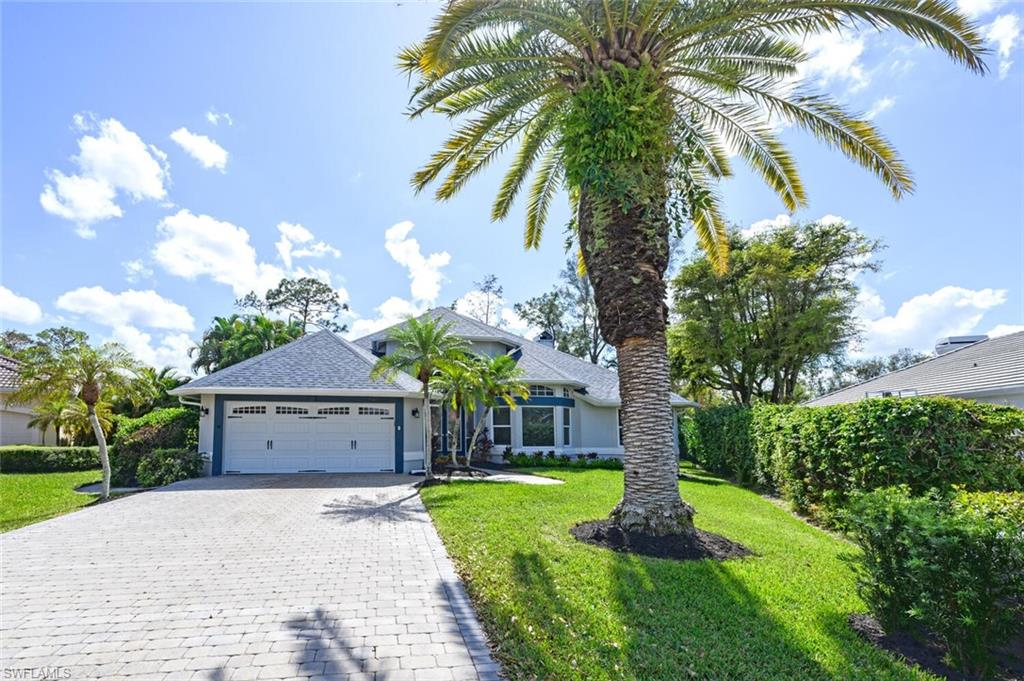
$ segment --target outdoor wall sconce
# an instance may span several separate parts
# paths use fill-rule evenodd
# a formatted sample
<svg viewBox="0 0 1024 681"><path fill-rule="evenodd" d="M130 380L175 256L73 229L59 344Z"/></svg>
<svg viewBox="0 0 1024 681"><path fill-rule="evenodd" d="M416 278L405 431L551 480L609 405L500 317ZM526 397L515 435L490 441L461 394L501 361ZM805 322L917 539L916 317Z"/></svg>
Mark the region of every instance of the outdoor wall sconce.
<svg viewBox="0 0 1024 681"><path fill-rule="evenodd" d="M420 410L417 408L413 408L411 412L412 417L415 418L420 418Z"/></svg>
<svg viewBox="0 0 1024 681"><path fill-rule="evenodd" d="M209 408L207 407L200 407L200 412L202 416L206 416L209 415Z"/></svg>

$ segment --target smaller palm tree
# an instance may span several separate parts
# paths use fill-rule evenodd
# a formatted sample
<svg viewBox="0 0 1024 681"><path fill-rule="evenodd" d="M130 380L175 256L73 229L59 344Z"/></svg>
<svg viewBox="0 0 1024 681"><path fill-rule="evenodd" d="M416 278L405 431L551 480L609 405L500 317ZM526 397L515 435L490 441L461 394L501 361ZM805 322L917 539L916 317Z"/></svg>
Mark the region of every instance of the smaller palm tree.
<svg viewBox="0 0 1024 681"><path fill-rule="evenodd" d="M97 441L103 472L102 497L109 497L111 470L103 424L98 412L102 413L105 395L117 395L124 399L130 399L138 389L138 375L142 367L136 361L123 347L115 343L108 343L96 348L86 345L82 345L41 361L22 365L21 386L9 398L10 402L23 403L44 402L61 396L74 395L84 404L86 415Z"/></svg>
<svg viewBox="0 0 1024 681"><path fill-rule="evenodd" d="M454 413L461 416L465 411L474 412L479 401L482 401L483 386L478 368L482 363L480 359L471 355L453 361L445 360L439 364L439 371L434 380L436 391L440 393L442 401L448 403ZM472 448L467 448L465 452L465 466L469 467ZM458 465L457 452L452 455Z"/></svg>
<svg viewBox="0 0 1024 681"><path fill-rule="evenodd" d="M26 424L31 428L37 428L42 432L44 444L47 431L52 427L55 433L55 445L60 446L62 438L62 429L66 423L66 411L69 405L69 398L65 395L56 395L36 405L33 410L34 417Z"/></svg>
<svg viewBox="0 0 1024 681"><path fill-rule="evenodd" d="M63 413L64 427L69 436L71 442L75 444L85 444L95 437L93 426L87 405L79 398L73 398L67 405ZM113 425L113 419L114 409L110 402L101 401L96 404L94 409L96 417L105 436L109 435Z"/></svg>
<svg viewBox="0 0 1024 681"><path fill-rule="evenodd" d="M432 431L430 401L431 384L441 364L460 360L466 353L469 345L461 338L451 333L452 322L443 323L438 319L428 317L422 321L412 317L404 324L396 327L389 333L389 340L396 345L395 351L382 357L376 363L371 373L373 379L392 380L400 371L414 376L422 383L423 389L425 429L424 434L425 474L427 480L433 479L432 462Z"/></svg>
<svg viewBox="0 0 1024 681"><path fill-rule="evenodd" d="M504 354L493 357L479 357L473 368L478 376L478 399L484 410L476 425L467 450L467 464L489 415L494 407L504 405L514 410L517 405L516 398L529 399L528 385L520 379L523 372L512 357Z"/></svg>

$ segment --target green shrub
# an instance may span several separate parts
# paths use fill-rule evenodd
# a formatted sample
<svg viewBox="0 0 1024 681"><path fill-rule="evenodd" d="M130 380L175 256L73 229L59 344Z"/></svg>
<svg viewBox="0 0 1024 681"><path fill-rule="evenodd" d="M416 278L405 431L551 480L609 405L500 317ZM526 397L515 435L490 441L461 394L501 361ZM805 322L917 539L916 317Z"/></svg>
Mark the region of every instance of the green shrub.
<svg viewBox="0 0 1024 681"><path fill-rule="evenodd" d="M198 441L198 410L192 408L181 407L175 408L157 409L141 417L132 419L118 418L111 453L112 479L117 485L137 485L137 470L140 460L143 455L158 449L195 449Z"/></svg>
<svg viewBox="0 0 1024 681"><path fill-rule="evenodd" d="M13 446L0 447L0 473L31 473L73 471L96 469L101 467L97 447L55 447L17 445Z"/></svg>
<svg viewBox="0 0 1024 681"><path fill-rule="evenodd" d="M755 480L751 438L751 409L740 406L728 405L695 410L684 418L682 431L686 452L702 467L718 474L730 477L741 483L748 484Z"/></svg>
<svg viewBox="0 0 1024 681"><path fill-rule="evenodd" d="M203 462L201 456L194 450L182 449L158 449L143 454L138 462L136 475L138 484L144 487L153 487L166 485L178 481L200 476L203 472Z"/></svg>
<svg viewBox="0 0 1024 681"><path fill-rule="evenodd" d="M909 486L883 488L854 497L845 515L847 524L863 552L857 561L858 585L862 597L884 626L934 633L946 644L948 663L971 674L984 674L991 670L991 651L1011 637L1024 621L1024 493L959 492L949 497L937 494L913 497Z"/></svg>
<svg viewBox="0 0 1024 681"><path fill-rule="evenodd" d="M506 463L512 467L549 467L623 470L623 463L621 459L610 458L606 459L598 458L595 453L592 459L590 454L585 455L581 454L574 459L570 455L546 456L540 452L511 454L505 457Z"/></svg>

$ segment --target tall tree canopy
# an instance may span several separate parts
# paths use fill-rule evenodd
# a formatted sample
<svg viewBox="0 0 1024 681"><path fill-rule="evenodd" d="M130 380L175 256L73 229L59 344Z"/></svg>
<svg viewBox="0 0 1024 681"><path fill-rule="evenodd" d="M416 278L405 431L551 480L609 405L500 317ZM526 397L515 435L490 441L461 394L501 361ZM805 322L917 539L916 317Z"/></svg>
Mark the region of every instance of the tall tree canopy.
<svg viewBox="0 0 1024 681"><path fill-rule="evenodd" d="M669 348L674 378L689 385L698 394L705 389L720 390L742 405L757 400L779 403L796 400L801 379L824 358L841 356L858 331L854 310L858 291L853 278L860 272L878 268L871 258L880 246L847 224L835 223L785 227L747 239L735 231L731 236L731 262L729 272L719 276L704 258L697 258L683 266L673 282L674 310L682 320L669 330Z"/></svg>
<svg viewBox="0 0 1024 681"><path fill-rule="evenodd" d="M210 327L204 331L201 341L189 350L190 357L194 357L191 368L195 372L203 371L210 373L255 356L303 336L302 327L296 322L287 322L269 319L259 315L231 315L227 317L215 317Z"/></svg>
<svg viewBox="0 0 1024 681"><path fill-rule="evenodd" d="M962 13L940 0L723 0L711 2L666 2L662 0L453 0L445 4L423 39L400 53L400 66L415 79L410 116L438 113L458 120L450 137L412 178L417 190L437 181L437 199L450 199L505 150L517 147L492 208L492 219L505 219L522 188L527 187L525 246L537 248L554 194L567 187L575 209L571 233L594 289L601 334L617 351L625 453L625 494L611 516L621 529L652 534L693 533L692 509L680 499L674 455L666 339L665 273L668 265L670 232L689 223L717 271L725 271L729 250L714 183L732 173L729 147L765 181L791 211L808 203L795 162L768 121L769 115L805 130L876 174L897 198L913 189L909 172L890 144L869 121L846 112L838 103L800 84L798 66L807 58L799 37L864 24L878 29L893 28L980 72L983 39Z"/></svg>
<svg viewBox="0 0 1024 681"><path fill-rule="evenodd" d="M453 304L452 309L492 326L501 327L505 324L501 316L501 309L503 302L504 289L495 274L487 274L482 281L474 282L474 289Z"/></svg>
<svg viewBox="0 0 1024 681"><path fill-rule="evenodd" d="M342 302L338 292L325 282L311 277L304 277L296 279L282 279L276 287L268 291L261 297L253 290L235 301L236 308L251 311L254 317L263 317L272 312L287 313L288 323L296 322L304 335L310 325L340 333L347 330L347 326L338 322L337 317L349 308L347 304Z"/></svg>

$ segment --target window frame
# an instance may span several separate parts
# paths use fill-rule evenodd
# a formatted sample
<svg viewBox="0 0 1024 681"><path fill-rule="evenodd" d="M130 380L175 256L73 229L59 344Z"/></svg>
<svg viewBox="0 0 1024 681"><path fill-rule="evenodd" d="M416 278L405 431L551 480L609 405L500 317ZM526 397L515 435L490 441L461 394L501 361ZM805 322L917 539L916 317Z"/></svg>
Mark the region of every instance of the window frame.
<svg viewBox="0 0 1024 681"><path fill-rule="evenodd" d="M617 408L617 424L618 442L618 446L623 446L623 427L622 412L621 408Z"/></svg>
<svg viewBox="0 0 1024 681"><path fill-rule="evenodd" d="M510 407L506 406L496 406L491 409L490 418L490 435L492 443L496 446L512 446L512 431L513 427L512 418L512 411ZM494 417L498 410L505 410L508 415L508 424L496 424ZM507 430L508 436L508 443L498 443L496 436L498 429Z"/></svg>
<svg viewBox="0 0 1024 681"><path fill-rule="evenodd" d="M521 442L523 447L542 448L552 449L556 447L557 436L555 418L555 407L551 406L524 406L521 408L522 412L522 416L520 420L520 432ZM542 444L528 444L525 440L527 410L546 411L551 414L551 436L550 443Z"/></svg>
<svg viewBox="0 0 1024 681"><path fill-rule="evenodd" d="M572 427L572 418L571 414L572 410L570 407L566 406L562 408L562 447L572 447L572 437L571 433Z"/></svg>
<svg viewBox="0 0 1024 681"><path fill-rule="evenodd" d="M554 389L550 386L536 384L532 384L528 386L529 397L551 397L555 396Z"/></svg>

